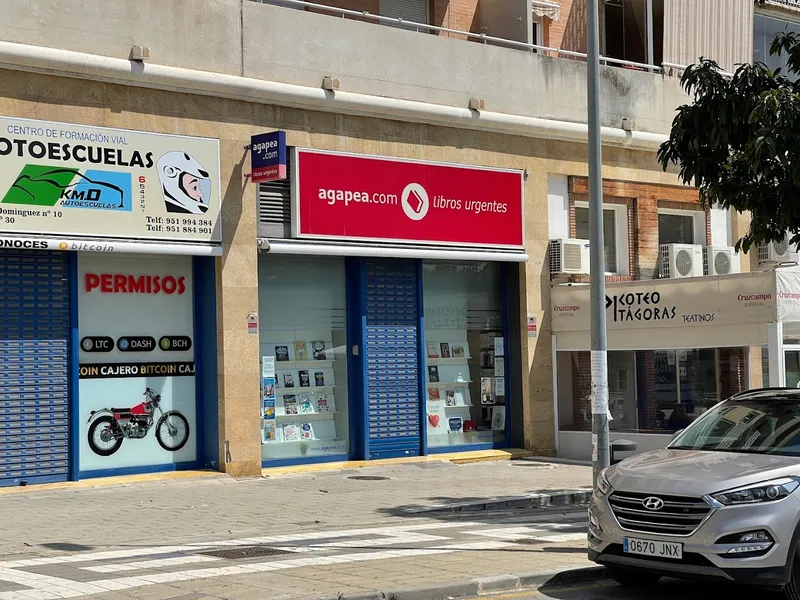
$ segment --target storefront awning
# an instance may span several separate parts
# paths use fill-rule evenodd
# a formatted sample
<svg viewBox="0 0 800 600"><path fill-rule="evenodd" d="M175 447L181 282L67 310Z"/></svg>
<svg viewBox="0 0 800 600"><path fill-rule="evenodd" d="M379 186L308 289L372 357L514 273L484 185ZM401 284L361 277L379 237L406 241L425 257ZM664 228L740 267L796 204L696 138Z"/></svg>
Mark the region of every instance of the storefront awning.
<svg viewBox="0 0 800 600"><path fill-rule="evenodd" d="M534 15L541 17L548 17L552 20L560 20L560 3L551 1L539 0L532 0L532 11Z"/></svg>
<svg viewBox="0 0 800 600"><path fill-rule="evenodd" d="M605 301L609 350L634 350L739 346L767 344L767 325L778 322L800 322L800 269L794 268L723 276L643 281L607 285ZM588 285L555 285L551 290L551 321L558 349L588 350L590 346L590 294Z"/></svg>
<svg viewBox="0 0 800 600"><path fill-rule="evenodd" d="M270 240L261 237L258 242L260 251L277 254L378 257L447 260L514 262L527 262L528 256L523 252L496 251L475 249L468 250L421 247L415 246L401 247L393 246L389 247L363 244L350 244L320 243L292 240Z"/></svg>
<svg viewBox="0 0 800 600"><path fill-rule="evenodd" d="M213 244L197 244L174 242L158 242L131 240L67 237L27 236L2 236L0 240L0 249L77 251L86 252L181 255L208 256L222 256L222 246Z"/></svg>

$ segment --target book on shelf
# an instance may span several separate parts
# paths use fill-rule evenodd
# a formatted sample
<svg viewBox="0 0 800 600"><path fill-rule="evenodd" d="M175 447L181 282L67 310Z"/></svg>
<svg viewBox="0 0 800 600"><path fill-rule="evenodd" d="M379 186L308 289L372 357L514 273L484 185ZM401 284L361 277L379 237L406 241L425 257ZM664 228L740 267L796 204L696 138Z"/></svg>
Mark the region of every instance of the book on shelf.
<svg viewBox="0 0 800 600"><path fill-rule="evenodd" d="M466 356L465 348L464 344L460 343L452 343L450 347L451 353L452 358L465 358Z"/></svg>
<svg viewBox="0 0 800 600"><path fill-rule="evenodd" d="M301 439L300 429L297 425L293 423L288 423L283 428L283 440L287 442L298 441Z"/></svg>
<svg viewBox="0 0 800 600"><path fill-rule="evenodd" d="M315 382L315 386L320 387L326 386L325 385L325 379L324 372L318 371L317 370L314 374Z"/></svg>
<svg viewBox="0 0 800 600"><path fill-rule="evenodd" d="M308 361L308 351L306 343L307 342L301 341L294 342L295 354L295 361Z"/></svg>
<svg viewBox="0 0 800 600"><path fill-rule="evenodd" d="M439 383L439 371L438 366L433 366L429 366L428 368L429 382L434 383Z"/></svg>
<svg viewBox="0 0 800 600"><path fill-rule="evenodd" d="M440 357L439 352L439 347L438 343L434 342L429 342L427 345L428 354L428 358L436 359Z"/></svg>
<svg viewBox="0 0 800 600"><path fill-rule="evenodd" d="M450 351L450 347L449 343L443 341L440 345L441 354L441 358L450 358L451 356Z"/></svg>
<svg viewBox="0 0 800 600"><path fill-rule="evenodd" d="M312 403L310 394L298 394L299 412L301 414L307 414L314 413L314 406Z"/></svg>
<svg viewBox="0 0 800 600"><path fill-rule="evenodd" d="M433 401L437 401L440 400L440 392L439 388L428 388L428 392L429 400Z"/></svg>
<svg viewBox="0 0 800 600"><path fill-rule="evenodd" d="M328 395L324 393L320 393L316 395L315 400L317 408L317 411L321 413L330 411Z"/></svg>
<svg viewBox="0 0 800 600"><path fill-rule="evenodd" d="M446 406L451 407L457 406L456 398L454 389L447 389L445 392L445 400Z"/></svg>
<svg viewBox="0 0 800 600"><path fill-rule="evenodd" d="M277 345L274 347L275 351L275 356L276 362L286 362L290 360L290 357L288 345Z"/></svg>
<svg viewBox="0 0 800 600"><path fill-rule="evenodd" d="M308 370L300 370L298 374L299 382L299 387L310 387L310 376Z"/></svg>
<svg viewBox="0 0 800 600"><path fill-rule="evenodd" d="M298 414L297 400L295 395L287 395L283 397L284 414L289 415L294 415Z"/></svg>
<svg viewBox="0 0 800 600"><path fill-rule="evenodd" d="M312 355L313 360L327 360L326 342L321 340L311 341Z"/></svg>

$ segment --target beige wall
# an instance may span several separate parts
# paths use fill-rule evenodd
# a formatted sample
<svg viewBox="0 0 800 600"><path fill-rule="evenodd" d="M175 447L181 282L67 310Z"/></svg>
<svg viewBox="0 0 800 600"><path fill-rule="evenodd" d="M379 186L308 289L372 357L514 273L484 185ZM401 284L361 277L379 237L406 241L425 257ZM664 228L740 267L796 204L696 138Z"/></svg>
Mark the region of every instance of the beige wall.
<svg viewBox="0 0 800 600"><path fill-rule="evenodd" d="M144 131L213 137L220 139L223 204L222 208L224 255L217 262L220 467L235 475L260 473L261 453L259 430L259 359L258 336L247 335L247 313L258 309L255 188L243 175L249 171L249 157L243 148L253 133L278 128L286 130L289 145L478 165L526 169L526 247L531 260L520 267L523 312L518 317L522 333L524 423L525 445L541 453L553 453L555 447L553 417L551 341L549 318L544 309L549 303L549 277L544 265L548 238L547 215L547 173L587 176L584 145L308 111L24 73L0 70L0 115L134 129ZM652 155L620 149L605 149L605 178L675 184L674 175L661 173ZM535 314L540 325L538 337L529 339L525 332L526 313ZM230 463L226 463L226 440Z"/></svg>

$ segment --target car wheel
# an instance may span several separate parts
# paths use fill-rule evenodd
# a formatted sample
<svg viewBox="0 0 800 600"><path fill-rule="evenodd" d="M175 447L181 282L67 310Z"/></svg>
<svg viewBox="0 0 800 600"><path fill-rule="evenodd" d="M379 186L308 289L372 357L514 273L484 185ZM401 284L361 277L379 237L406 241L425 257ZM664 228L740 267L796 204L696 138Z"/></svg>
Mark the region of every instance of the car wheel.
<svg viewBox="0 0 800 600"><path fill-rule="evenodd" d="M800 559L796 551L792 565L789 582L784 589L784 594L787 600L800 600Z"/></svg>
<svg viewBox="0 0 800 600"><path fill-rule="evenodd" d="M642 587L655 584L661 579L661 575L652 572L628 569L613 568L609 570L609 577L624 587ZM800 600L800 597L789 599L792 600Z"/></svg>

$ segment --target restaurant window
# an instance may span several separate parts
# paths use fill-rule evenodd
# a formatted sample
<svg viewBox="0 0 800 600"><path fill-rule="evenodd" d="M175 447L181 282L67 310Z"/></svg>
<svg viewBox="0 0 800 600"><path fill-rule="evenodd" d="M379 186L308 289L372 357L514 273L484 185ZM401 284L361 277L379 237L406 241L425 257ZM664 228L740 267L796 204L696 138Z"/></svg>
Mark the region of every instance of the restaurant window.
<svg viewBox="0 0 800 600"><path fill-rule="evenodd" d="M609 410L612 418L609 424L611 430L644 433L669 433L682 429L718 402L746 388L746 348L711 348L706 349L651 350L639 351L612 351L608 353ZM563 431L590 431L592 418L590 397L591 387L591 360L589 352L559 352L557 370L559 428Z"/></svg>
<svg viewBox="0 0 800 600"><path fill-rule="evenodd" d="M626 265L620 264L620 260L626 253L618 248L620 239L627 237L620 235L622 227L626 222L624 217L625 213L625 207L618 208L603 208L603 225L605 269L607 273L624 273ZM576 239L590 240L589 208L584 206L575 206Z"/></svg>

